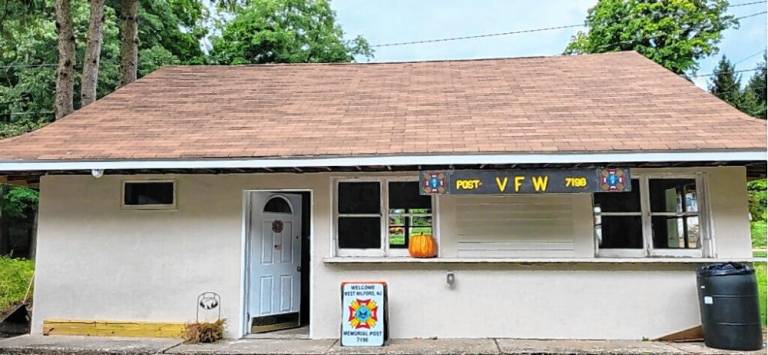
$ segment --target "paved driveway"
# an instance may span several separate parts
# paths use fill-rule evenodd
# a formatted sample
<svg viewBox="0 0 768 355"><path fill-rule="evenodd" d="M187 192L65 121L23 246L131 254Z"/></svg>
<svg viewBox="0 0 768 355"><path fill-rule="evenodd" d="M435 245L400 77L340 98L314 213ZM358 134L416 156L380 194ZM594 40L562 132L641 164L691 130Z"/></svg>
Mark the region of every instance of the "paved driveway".
<svg viewBox="0 0 768 355"><path fill-rule="evenodd" d="M286 339L252 339L230 340L212 344L182 344L180 340L168 339L119 338L26 335L18 337L0 340L0 354L31 354L52 355L75 354L81 355L102 354L138 355L145 354L404 354L732 354L740 352L719 350L708 348L701 343L674 343L643 341L548 340L496 339L394 339L389 341L387 346L379 348L360 348L340 347L336 339L316 340ZM740 353L744 354L765 354L765 350Z"/></svg>

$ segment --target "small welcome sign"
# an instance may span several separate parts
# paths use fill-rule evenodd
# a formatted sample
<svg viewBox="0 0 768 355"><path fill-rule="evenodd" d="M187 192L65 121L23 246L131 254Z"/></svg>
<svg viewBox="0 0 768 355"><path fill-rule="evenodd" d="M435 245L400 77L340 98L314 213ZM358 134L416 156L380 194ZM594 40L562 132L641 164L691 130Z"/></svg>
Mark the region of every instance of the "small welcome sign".
<svg viewBox="0 0 768 355"><path fill-rule="evenodd" d="M385 282L345 282L341 284L342 300L342 314L340 342L342 346L383 346L387 338L387 314L386 310L387 294L387 286Z"/></svg>

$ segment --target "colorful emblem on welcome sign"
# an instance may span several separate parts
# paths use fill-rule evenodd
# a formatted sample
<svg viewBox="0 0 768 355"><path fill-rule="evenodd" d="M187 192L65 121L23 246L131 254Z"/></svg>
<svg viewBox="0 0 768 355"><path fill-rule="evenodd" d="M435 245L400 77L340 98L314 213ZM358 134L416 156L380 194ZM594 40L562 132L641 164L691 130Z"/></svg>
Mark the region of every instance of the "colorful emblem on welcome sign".
<svg viewBox="0 0 768 355"><path fill-rule="evenodd" d="M350 314L348 320L353 329L359 329L363 328L372 329L376 324L378 320L378 305L371 299L366 300L356 299L348 306Z"/></svg>
<svg viewBox="0 0 768 355"><path fill-rule="evenodd" d="M447 187L446 176L443 172L428 172L423 175L422 188L425 194L433 194L437 193L441 194L446 192Z"/></svg>
<svg viewBox="0 0 768 355"><path fill-rule="evenodd" d="M606 192L619 191L623 191L626 185L626 174L624 170L625 169L612 168L602 169L600 175L600 186L601 190Z"/></svg>

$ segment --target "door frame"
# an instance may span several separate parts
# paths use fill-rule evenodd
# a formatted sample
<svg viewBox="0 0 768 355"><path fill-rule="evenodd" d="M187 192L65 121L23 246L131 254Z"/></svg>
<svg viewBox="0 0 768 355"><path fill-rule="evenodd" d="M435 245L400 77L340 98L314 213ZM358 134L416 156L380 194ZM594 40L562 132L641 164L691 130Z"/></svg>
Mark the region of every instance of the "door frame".
<svg viewBox="0 0 768 355"><path fill-rule="evenodd" d="M252 205L251 196L253 192L276 193L293 193L304 192L309 194L309 250L305 251L309 254L309 291L309 311L311 314L311 307L314 295L313 290L314 279L312 277L313 273L313 259L311 251L313 243L314 229L314 193L313 189L303 188L277 188L275 189L246 189L242 191L243 197L242 212L241 221L242 225L241 238L241 271L240 300L240 307L239 336L243 337L250 334L248 314L249 287L250 269L250 251L251 245L250 236ZM312 326L311 321L308 323L310 339L312 335ZM303 206L297 206L299 209ZM305 252L302 248L302 253Z"/></svg>

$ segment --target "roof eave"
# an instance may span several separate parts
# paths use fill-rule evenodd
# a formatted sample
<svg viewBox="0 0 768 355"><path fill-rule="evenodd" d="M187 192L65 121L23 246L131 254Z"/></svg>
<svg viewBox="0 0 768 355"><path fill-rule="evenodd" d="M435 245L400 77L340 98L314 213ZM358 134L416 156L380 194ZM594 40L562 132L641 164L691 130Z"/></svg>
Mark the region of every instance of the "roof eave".
<svg viewBox="0 0 768 355"><path fill-rule="evenodd" d="M229 158L203 159L199 158L164 160L62 160L0 161L0 171L55 171L100 169L109 170L176 169L251 169L333 167L379 166L464 165L484 164L489 165L520 164L577 164L586 163L597 164L683 162L764 162L768 157L766 150L714 150L708 151L636 152L556 153L475 154L397 155L378 156L263 158Z"/></svg>

